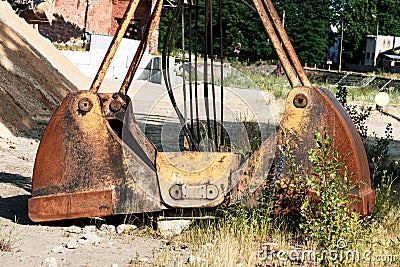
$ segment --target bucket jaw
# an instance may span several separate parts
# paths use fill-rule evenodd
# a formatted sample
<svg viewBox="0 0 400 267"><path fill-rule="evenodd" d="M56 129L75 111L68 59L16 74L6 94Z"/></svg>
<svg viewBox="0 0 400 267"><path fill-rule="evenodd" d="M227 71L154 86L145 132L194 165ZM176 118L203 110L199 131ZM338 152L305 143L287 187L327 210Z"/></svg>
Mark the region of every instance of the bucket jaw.
<svg viewBox="0 0 400 267"><path fill-rule="evenodd" d="M34 169L32 185L32 197L29 201L29 215L32 221L46 221L110 215L156 211L161 209L160 198L156 173L154 166L150 163L155 160L138 154L132 149L124 145L120 137L123 122L118 119L125 113L129 99L125 98L126 102L116 94L96 94L89 91L82 91L69 94L54 113L43 135L37 154ZM138 138L143 140L135 141L145 145L150 143L143 141L144 137L137 134L136 124L132 123L126 136L134 139ZM138 186L132 176L132 172L139 178L146 181L146 190ZM148 144L146 150L150 156L155 154L155 148Z"/></svg>
<svg viewBox="0 0 400 267"><path fill-rule="evenodd" d="M349 196L354 202L352 209L362 215L366 215L371 213L375 204L375 192L371 187L370 174L368 161L363 143L359 134L353 122L350 117L332 93L324 88L303 86L295 88L290 92L286 102L285 111L280 124L281 128L278 137L278 143L281 147L285 145L285 138L289 143L292 148L297 164L304 167L305 172L310 171L311 167L308 158L308 151L315 146L315 131L323 129L332 139L332 145L338 152L340 156L344 159L351 182L354 187ZM280 205L280 209L285 209L284 205Z"/></svg>

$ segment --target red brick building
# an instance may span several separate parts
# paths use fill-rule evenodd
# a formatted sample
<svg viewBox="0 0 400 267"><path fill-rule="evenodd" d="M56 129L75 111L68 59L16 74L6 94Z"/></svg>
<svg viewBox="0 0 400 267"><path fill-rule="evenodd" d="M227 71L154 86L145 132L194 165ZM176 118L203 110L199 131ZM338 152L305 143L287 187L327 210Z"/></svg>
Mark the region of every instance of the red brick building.
<svg viewBox="0 0 400 267"><path fill-rule="evenodd" d="M57 20L51 25L43 24L39 26L39 30L43 35L48 37L52 41L62 41L67 40L72 37L82 36L85 31L90 33L110 35L114 35L129 3L129 0L56 0L55 11ZM144 30L150 17L151 11L155 4L155 0L140 0L140 1L125 37L140 40ZM157 26L149 42L149 52L157 55L158 41L158 26Z"/></svg>

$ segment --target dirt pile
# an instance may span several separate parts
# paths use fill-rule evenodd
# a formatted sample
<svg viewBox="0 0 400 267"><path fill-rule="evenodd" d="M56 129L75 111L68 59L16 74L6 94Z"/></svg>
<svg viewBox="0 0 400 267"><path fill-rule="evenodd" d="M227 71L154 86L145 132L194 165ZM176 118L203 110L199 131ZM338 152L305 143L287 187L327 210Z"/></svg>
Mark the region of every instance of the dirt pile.
<svg viewBox="0 0 400 267"><path fill-rule="evenodd" d="M0 8L0 121L14 134L22 134L26 131L38 128L41 121L48 119L52 113L68 92L75 91L79 89L86 89L90 84L85 76L45 38L40 35L34 28L16 15L6 1L0 1Z"/></svg>

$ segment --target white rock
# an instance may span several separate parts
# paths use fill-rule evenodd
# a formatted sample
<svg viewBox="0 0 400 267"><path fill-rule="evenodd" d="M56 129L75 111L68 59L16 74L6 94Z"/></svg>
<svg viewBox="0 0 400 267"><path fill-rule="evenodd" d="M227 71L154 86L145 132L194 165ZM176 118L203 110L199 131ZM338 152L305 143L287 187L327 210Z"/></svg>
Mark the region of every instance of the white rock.
<svg viewBox="0 0 400 267"><path fill-rule="evenodd" d="M165 237L171 237L176 235L180 235L184 230L188 229L191 224L191 220L169 220L167 221L159 221L158 224L158 228L161 234Z"/></svg>
<svg viewBox="0 0 400 267"><path fill-rule="evenodd" d="M82 228L81 228L77 226L69 226L71 227L66 227L62 228L65 232L72 233L76 233L78 234L82 232Z"/></svg>
<svg viewBox="0 0 400 267"><path fill-rule="evenodd" d="M78 245L78 241L76 240L71 239L71 241L70 239L66 245L66 248L71 249L76 249Z"/></svg>
<svg viewBox="0 0 400 267"><path fill-rule="evenodd" d="M42 266L51 267L57 267L57 262L55 258L53 257L49 257L47 258L42 262Z"/></svg>
<svg viewBox="0 0 400 267"><path fill-rule="evenodd" d="M122 224L117 227L117 232L118 234L125 233L123 234L128 234L135 230L136 228L137 230L137 226L129 224Z"/></svg>
<svg viewBox="0 0 400 267"><path fill-rule="evenodd" d="M58 246L53 247L51 251L54 252L61 253L65 252L63 250L63 246L62 245L58 245Z"/></svg>
<svg viewBox="0 0 400 267"><path fill-rule="evenodd" d="M110 266L113 267L118 267L118 264L114 263Z"/></svg>
<svg viewBox="0 0 400 267"><path fill-rule="evenodd" d="M96 226L94 225L89 225L87 226L86 227L85 225L84 230L86 233L91 232L95 232L96 230Z"/></svg>
<svg viewBox="0 0 400 267"><path fill-rule="evenodd" d="M94 233L93 232L89 232L89 233L84 234L81 238L80 240L84 240L83 244L84 243L88 243L97 245L102 242L103 239L99 237Z"/></svg>

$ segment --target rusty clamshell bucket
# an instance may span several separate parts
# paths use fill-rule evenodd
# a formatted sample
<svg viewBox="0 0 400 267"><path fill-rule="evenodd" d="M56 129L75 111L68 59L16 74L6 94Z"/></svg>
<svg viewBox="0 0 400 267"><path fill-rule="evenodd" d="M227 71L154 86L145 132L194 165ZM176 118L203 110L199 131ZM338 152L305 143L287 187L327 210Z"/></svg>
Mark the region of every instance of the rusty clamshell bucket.
<svg viewBox="0 0 400 267"><path fill-rule="evenodd" d="M161 14L162 0L157 1L145 33L119 92L111 94L99 94L99 89L106 72L140 0L134 0L129 3L123 19L95 78L90 90L69 94L54 113L44 133L36 156L32 185L32 196L29 200L29 216L34 222L135 213L152 212L173 208L215 207L223 203L248 200L249 206L252 200L260 196L259 190L265 183L275 155L275 146L282 142L278 134L278 144L271 138L265 140L257 151L244 163L240 165L240 155L230 152L199 153L190 151L178 152L159 152L140 130L135 119L127 92L151 34ZM324 89L311 86L301 66L272 4L271 0L252 0L263 23L293 89L289 94L281 124L292 143L296 160L307 168L307 151L313 147L315 130L323 127L334 141L333 145L342 155L349 155L346 163L356 189L349 196L355 199L354 210L363 215L370 213L374 206L375 194L371 187L367 158L361 139L351 119L331 93ZM194 172L190 164L200 158L208 162L208 169ZM185 163L188 171L181 171Z"/></svg>

